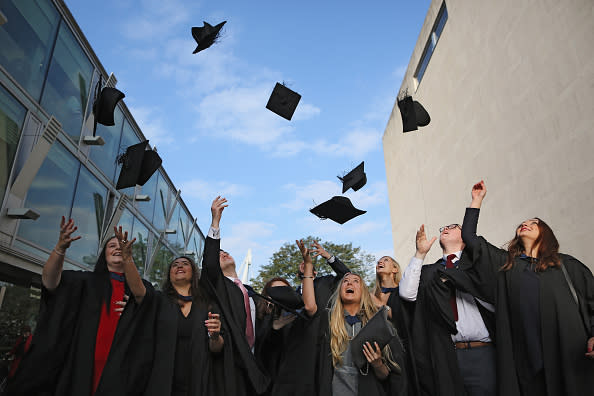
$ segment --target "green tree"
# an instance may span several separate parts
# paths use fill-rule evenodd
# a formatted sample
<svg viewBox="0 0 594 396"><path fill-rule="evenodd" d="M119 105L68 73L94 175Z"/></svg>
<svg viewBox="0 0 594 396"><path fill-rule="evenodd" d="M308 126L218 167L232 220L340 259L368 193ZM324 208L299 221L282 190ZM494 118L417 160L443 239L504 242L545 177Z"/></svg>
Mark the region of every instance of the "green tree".
<svg viewBox="0 0 594 396"><path fill-rule="evenodd" d="M250 280L250 284L257 290L261 290L267 281L274 277L282 277L286 279L294 286L298 285L300 281L297 275L302 258L296 243L294 241L283 244L272 256L269 260L269 264L262 267L257 275ZM324 249L331 254L337 257L353 272L362 275L367 283L371 281L374 274L372 270L375 260L374 256L365 252L359 247L353 247L352 243L344 244L338 244L328 241L323 241L319 238L311 236L302 239L306 244L306 246L311 247L314 240L321 244ZM313 259L314 265L318 276L333 274L333 270L326 262L326 260L318 256Z"/></svg>

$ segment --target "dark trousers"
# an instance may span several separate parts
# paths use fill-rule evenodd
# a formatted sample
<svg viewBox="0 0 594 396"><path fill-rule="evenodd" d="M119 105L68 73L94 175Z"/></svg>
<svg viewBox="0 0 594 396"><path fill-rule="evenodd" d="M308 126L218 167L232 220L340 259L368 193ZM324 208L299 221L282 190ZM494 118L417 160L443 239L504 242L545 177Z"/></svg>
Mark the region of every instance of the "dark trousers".
<svg viewBox="0 0 594 396"><path fill-rule="evenodd" d="M468 396L495 396L497 392L496 385L496 355L495 346L491 345L465 349L456 349L456 352L460 373L463 379L465 389Z"/></svg>

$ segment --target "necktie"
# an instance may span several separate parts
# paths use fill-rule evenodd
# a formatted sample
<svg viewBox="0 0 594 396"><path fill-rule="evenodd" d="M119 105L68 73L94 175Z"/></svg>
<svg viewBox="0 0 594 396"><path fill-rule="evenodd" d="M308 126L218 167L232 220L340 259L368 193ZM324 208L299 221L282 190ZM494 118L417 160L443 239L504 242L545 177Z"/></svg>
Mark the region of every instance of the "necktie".
<svg viewBox="0 0 594 396"><path fill-rule="evenodd" d="M451 289L450 300L450 305L451 305L455 321L458 321L458 313L456 299L456 293L455 289ZM451 254L447 256L446 265L446 269L450 269L455 267L454 266L453 259L457 257L455 254Z"/></svg>
<svg viewBox="0 0 594 396"><path fill-rule="evenodd" d="M396 287L390 288L385 287L381 287L381 293L389 293L394 292L398 289Z"/></svg>
<svg viewBox="0 0 594 396"><path fill-rule="evenodd" d="M245 329L246 338L251 349L253 347L255 339L254 334L254 330L251 316L251 312L248 294L247 290L239 279L234 279L233 282L239 287L242 292L244 299L244 304L246 315L246 331Z"/></svg>
<svg viewBox="0 0 594 396"><path fill-rule="evenodd" d="M350 315L346 315L345 318L346 322L350 324L351 326L358 322L362 322L361 321L359 317L355 315L356 316Z"/></svg>

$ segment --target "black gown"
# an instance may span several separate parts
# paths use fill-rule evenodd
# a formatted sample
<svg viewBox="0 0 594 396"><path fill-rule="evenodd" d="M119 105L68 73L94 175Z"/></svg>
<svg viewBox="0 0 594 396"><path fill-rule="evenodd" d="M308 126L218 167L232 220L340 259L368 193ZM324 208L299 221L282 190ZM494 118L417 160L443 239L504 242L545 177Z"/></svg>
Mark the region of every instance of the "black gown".
<svg viewBox="0 0 594 396"><path fill-rule="evenodd" d="M156 335L155 358L145 396L189 395L187 396L218 395L217 390L224 389L221 380L221 373L216 373L217 365L212 362L216 359L222 359L222 352L218 354L212 354L209 350L209 342L207 330L204 321L208 319L208 312L218 313L216 307L207 308L198 302L193 302L189 315L184 317L177 302L161 292L157 292L159 312L156 324Z"/></svg>
<svg viewBox="0 0 594 396"><path fill-rule="evenodd" d="M560 254L562 263L565 267L578 295L579 309L576 304L562 270L558 268L552 268L536 273L537 310L541 313L535 324L542 340L540 354L548 396L564 395L573 396L592 394L594 390L594 361L584 356L588 339L594 335L594 279L589 269L578 260L568 255ZM534 353L530 354L530 347L524 344L523 328L521 324L527 318L518 316L518 306L522 305L521 294L528 283L525 271L531 260L516 256L512 270L500 271L507 259L507 252L490 244L483 238L476 235L479 210L468 208L465 215L462 234L466 247L472 254L473 266L467 270L469 275L496 307L496 324L498 381L499 385L498 394L502 396L520 396L520 379L528 373L527 362Z"/></svg>
<svg viewBox="0 0 594 396"><path fill-rule="evenodd" d="M23 360L15 376L8 385L6 394L18 396L31 395L64 395L91 395L95 344L101 309L103 302L104 280L94 272L66 270L62 272L59 286L51 292L43 288L37 325L30 350ZM132 296L128 302L118 323L109 354L109 358L105 366L95 395L142 395L146 387L154 355L155 334L154 327L157 312L153 287L149 282L143 280L146 290L146 294L141 304L137 304Z"/></svg>
<svg viewBox="0 0 594 396"><path fill-rule="evenodd" d="M203 258L202 272L200 280L201 284L219 308L222 316L221 320L227 335L222 355L222 361L224 373L223 383L225 387L224 392L229 395L239 396L243 395L262 394L267 390L270 384L270 379L255 358L247 341L245 334L246 315L242 291L233 282L224 276L220 267L220 240L207 237L205 243Z"/></svg>

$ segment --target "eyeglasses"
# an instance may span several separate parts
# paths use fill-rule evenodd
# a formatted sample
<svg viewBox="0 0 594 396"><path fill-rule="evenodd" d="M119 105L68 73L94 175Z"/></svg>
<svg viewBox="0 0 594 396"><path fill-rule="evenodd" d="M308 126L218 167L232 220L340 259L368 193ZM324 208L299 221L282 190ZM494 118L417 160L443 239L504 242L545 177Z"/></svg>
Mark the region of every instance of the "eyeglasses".
<svg viewBox="0 0 594 396"><path fill-rule="evenodd" d="M439 232L441 233L446 230L452 230L450 229L460 228L461 230L461 225L457 224L449 224L451 225L444 226L439 228Z"/></svg>

